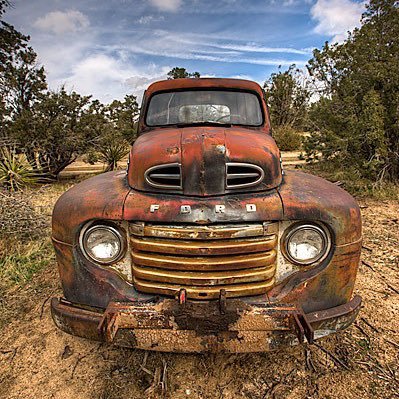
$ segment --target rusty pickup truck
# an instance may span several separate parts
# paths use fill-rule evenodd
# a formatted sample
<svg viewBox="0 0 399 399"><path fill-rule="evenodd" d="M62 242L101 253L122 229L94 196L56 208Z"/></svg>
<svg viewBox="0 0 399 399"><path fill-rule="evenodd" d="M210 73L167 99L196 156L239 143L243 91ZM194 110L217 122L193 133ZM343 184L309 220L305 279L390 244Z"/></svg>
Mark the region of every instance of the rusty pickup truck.
<svg viewBox="0 0 399 399"><path fill-rule="evenodd" d="M355 320L360 308L362 298L353 295L361 248L361 220L358 205L348 193L324 179L298 171L283 169L279 150L272 136L268 110L263 90L257 83L245 80L204 78L167 80L151 84L144 95L138 126L138 137L131 149L127 170L104 173L81 182L62 195L54 207L52 234L64 296L52 299L51 308L55 324L63 331L79 336L147 350L178 352L258 352L315 340L346 328Z"/></svg>

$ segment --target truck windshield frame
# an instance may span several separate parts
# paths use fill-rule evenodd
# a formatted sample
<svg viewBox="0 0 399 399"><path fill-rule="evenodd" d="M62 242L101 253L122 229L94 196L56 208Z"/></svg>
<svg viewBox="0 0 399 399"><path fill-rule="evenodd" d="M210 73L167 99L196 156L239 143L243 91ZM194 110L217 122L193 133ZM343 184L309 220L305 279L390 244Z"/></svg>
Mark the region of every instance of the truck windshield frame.
<svg viewBox="0 0 399 399"><path fill-rule="evenodd" d="M252 91L211 88L189 88L191 89L155 92L148 100L145 115L145 125L149 127L161 127L202 125L229 126L234 125L252 127L259 127L263 126L265 118L261 100L258 93Z"/></svg>

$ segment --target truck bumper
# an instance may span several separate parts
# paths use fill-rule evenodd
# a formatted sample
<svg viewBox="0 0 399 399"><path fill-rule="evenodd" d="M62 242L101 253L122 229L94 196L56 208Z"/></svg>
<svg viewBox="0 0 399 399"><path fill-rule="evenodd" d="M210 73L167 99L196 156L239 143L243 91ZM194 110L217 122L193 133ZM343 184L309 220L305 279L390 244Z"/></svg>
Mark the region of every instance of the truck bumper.
<svg viewBox="0 0 399 399"><path fill-rule="evenodd" d="M350 302L333 308L304 314L298 307L292 305L254 304L235 299L227 300L222 307L220 302L200 302L190 301L180 305L177 300L167 299L157 303L133 303L111 302L105 311L80 306L54 297L51 302L51 311L54 322L62 330L71 334L95 340L111 342L117 345L164 352L264 352L304 342L309 342L347 328L355 319L360 309L362 299L356 295Z"/></svg>

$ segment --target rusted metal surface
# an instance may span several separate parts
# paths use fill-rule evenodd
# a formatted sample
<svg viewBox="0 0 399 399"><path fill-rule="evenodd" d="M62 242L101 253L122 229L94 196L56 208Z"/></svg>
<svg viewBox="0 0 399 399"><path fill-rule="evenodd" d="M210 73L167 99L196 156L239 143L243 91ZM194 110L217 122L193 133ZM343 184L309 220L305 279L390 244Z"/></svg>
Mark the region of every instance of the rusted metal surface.
<svg viewBox="0 0 399 399"><path fill-rule="evenodd" d="M158 225L143 226L131 239L133 270L133 281L136 289L144 292L174 295L182 288L186 289L188 298L193 298L201 300L218 299L221 289L225 290L227 297L247 296L265 293L273 286L277 255L275 249L277 245L277 234L268 232L278 230L277 223L271 223L266 226L262 224L235 225L201 226L191 226L188 231L178 227ZM159 238L173 233L173 239L156 239L144 236L146 230L152 234L156 233ZM226 240L226 236L237 236L241 230L241 235L255 234L255 238L250 236ZM195 237L191 240L179 240L179 234L184 238ZM199 235L208 239L200 240Z"/></svg>
<svg viewBox="0 0 399 399"><path fill-rule="evenodd" d="M217 241L199 241L195 242L187 241L181 241L165 239L160 240L154 239L131 238L131 243L133 248L138 251L154 252L163 253L195 256L204 255L227 255L255 253L273 249L277 244L277 236L271 236L271 237L251 239L240 239Z"/></svg>
<svg viewBox="0 0 399 399"><path fill-rule="evenodd" d="M93 339L102 340L125 346L151 350L182 352L224 351L231 352L257 352L277 349L284 345L294 345L305 341L312 342L313 338L318 338L341 330L348 327L357 315L361 302L360 297L356 297L347 304L320 312L305 314L296 306L280 304L275 306L263 304L249 305L239 300L227 300L222 311L218 302L188 302L183 305L176 300L167 299L157 303L145 304L137 304L112 302L103 314L92 308L92 310L78 308L67 302L52 299L52 313L57 326L66 332Z"/></svg>
<svg viewBox="0 0 399 399"><path fill-rule="evenodd" d="M251 188L251 191L263 191L277 187L281 182L282 177L280 162L280 153L273 138L264 132L235 127L228 128L214 127L187 127L183 128L172 128L157 130L144 134L137 139L131 150L128 173L129 186L141 191L156 192L166 192L161 188L153 188L144 178L146 170L157 165L173 163L181 164L183 179L182 189L166 190L170 193L200 196L209 196L248 190L234 190L226 188L226 163L232 162L253 164L259 166L266 171L263 181L259 184Z"/></svg>
<svg viewBox="0 0 399 399"><path fill-rule="evenodd" d="M92 305L106 307L109 300L116 298L135 299L141 296L131 285L111 272L87 261L75 250L74 258L72 245L76 245L76 235L83 223L93 219L112 219L139 220L157 223L188 223L192 224L238 222L262 222L266 220L300 219L324 221L333 231L336 245L332 257L317 268L297 273L281 284L273 288L269 295L271 300L297 302L310 311L336 306L349 300L352 293L361 249L360 234L360 221L356 204L350 196L334 185L321 179L298 172L287 172L279 192L284 203L284 215L280 196L274 191L255 194L244 194L204 199L198 198L148 194L126 189L123 175L118 173L96 177L101 183L100 188L90 179L77 185L63 196L55 208L53 220L55 244L60 273L67 299ZM120 196L112 195L109 203L103 194L118 188ZM191 214L180 214L181 205L192 205ZM248 202L256 205L256 212L245 212L245 206ZM214 207L219 204L225 205L225 213L216 213ZM154 214L149 211L152 203L159 203L159 208ZM308 194L309 190L312 194L321 193L315 198ZM98 198L101 206L93 206ZM122 200L127 194L126 201Z"/></svg>
<svg viewBox="0 0 399 399"><path fill-rule="evenodd" d="M332 183L319 177L298 171L286 171L283 181L278 190L282 200L284 208L284 220L301 220L310 221L318 220L324 222L333 230L335 243L337 245L349 244L355 242L361 238L361 219L359 207L354 198L345 191Z"/></svg>
<svg viewBox="0 0 399 399"><path fill-rule="evenodd" d="M52 218L52 237L58 241L70 244L74 244L77 239L77 234L83 223L89 220L97 219L114 220L122 220L124 203L130 188L127 183L125 171L112 172L104 173L86 180L79 184L77 184L70 189L59 198L54 208Z"/></svg>
<svg viewBox="0 0 399 399"><path fill-rule="evenodd" d="M210 226L192 225L162 225L146 224L142 222L134 222L129 224L130 231L133 235L140 236L176 239L199 240L226 239L236 239L246 237L258 237L278 233L278 223L266 222L254 224L214 225Z"/></svg>
<svg viewBox="0 0 399 399"><path fill-rule="evenodd" d="M150 86L144 98L144 107L149 96L156 91L201 87L229 88L255 91L260 96L266 123L259 128L225 127L147 128L141 117L139 138L132 149L128 174L123 171L106 173L77 184L58 200L53 213L53 239L64 295L67 301L98 309L87 314L67 304L53 304L53 312L57 325L67 331L92 338L103 339L92 329L112 302L148 309L141 315L144 319L152 317L148 310L165 295L182 295L187 323L195 323L189 328L159 330L154 326L143 329L119 328L114 339L126 340L138 347L184 351L185 344L191 351L207 350L250 351L267 350L283 344L290 344L296 340L296 335L311 338L314 327L316 338L348 326L360 307L351 300L361 251L361 225L359 208L353 198L339 187L320 178L297 171L287 171L282 175L277 147L270 135L269 120L261 89L256 83L226 79L185 80L161 82ZM231 329L231 319L226 330L222 322L218 334L198 335L197 327L203 325L196 315L186 312L202 310L191 306L189 298L204 299L203 306L213 303L224 320L233 314L229 308L233 296L247 295L241 301L249 306L282 307L285 303L297 310L296 316L289 315L289 329ZM320 223L331 233L332 246L327 258L309 266L284 269L284 273L275 274L282 256L282 229L297 221ZM78 242L79 233L86 223L103 220L118 223L128 247L123 259L124 265L132 267L128 278L116 272L113 268L96 264L83 255ZM265 178L261 184L247 189L226 190L226 166L227 162L243 162L263 167ZM182 173L181 192L161 191L146 185L144 174L151 165L177 163ZM245 325L255 314L242 318L241 312L236 321ZM338 309L343 313L332 316L330 309Z"/></svg>
<svg viewBox="0 0 399 399"><path fill-rule="evenodd" d="M258 278L261 281L251 282L247 282L251 280L242 272L240 278L246 282L242 284L239 278L234 278L230 276L229 279L234 279L234 284L226 284L222 279L218 280L216 276L211 276L205 280L204 276L201 276L203 283L208 282L207 285L193 285L196 283L193 278L185 282L184 287L186 287L187 295L191 298L199 300L204 299L217 299L222 288L226 290L228 297L239 297L264 294L274 285L274 278L269 276L275 274L273 269ZM180 287L177 282L177 279L169 277L170 283L165 283L157 281L143 280L135 275L133 279L135 288L140 291L150 293L172 296L178 291ZM214 282L218 284L217 286L212 286L209 282ZM159 280L159 274L153 278ZM148 275L144 276L148 279Z"/></svg>

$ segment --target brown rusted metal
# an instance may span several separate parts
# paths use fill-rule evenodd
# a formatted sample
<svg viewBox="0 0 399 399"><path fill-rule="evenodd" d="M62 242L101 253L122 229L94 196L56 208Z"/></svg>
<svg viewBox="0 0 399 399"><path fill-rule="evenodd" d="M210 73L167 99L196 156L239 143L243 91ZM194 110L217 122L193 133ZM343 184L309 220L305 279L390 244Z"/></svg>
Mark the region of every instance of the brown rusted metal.
<svg viewBox="0 0 399 399"><path fill-rule="evenodd" d="M278 232L278 223L274 222L255 223L247 224L234 224L205 226L197 225L166 225L146 224L142 222L133 222L129 224L130 233L136 236L144 236L158 238L164 238L194 240L232 239L248 237L255 237L271 235Z"/></svg>
<svg viewBox="0 0 399 399"><path fill-rule="evenodd" d="M223 313L218 302L187 302L185 306L180 306L176 300L168 299L158 303L139 304L111 302L105 312L101 313L94 309L82 309L71 304L54 298L51 303L53 317L58 327L69 333L98 340L103 340L120 345L150 350L188 352L220 351L235 352L255 352L273 350L285 345L293 345L303 342L305 337L311 343L313 333L316 339L348 327L358 313L361 303L360 297L356 297L347 304L320 312L305 314L295 306L282 304L278 305L254 304L250 305L240 300L226 300Z"/></svg>
<svg viewBox="0 0 399 399"><path fill-rule="evenodd" d="M188 255L192 256L211 255L227 255L255 253L267 251L275 248L277 244L277 235L262 238L248 239L244 240L240 239L217 241L194 241L171 240L165 239L160 240L152 239L145 239L134 237L131 238L131 245L136 251L140 251L171 254L176 255Z"/></svg>
<svg viewBox="0 0 399 399"><path fill-rule="evenodd" d="M274 278L272 277L268 279L263 279L258 282L252 282L229 284L222 284L214 286L209 284L201 286L199 285L184 285L189 298L200 300L218 299L221 287L225 289L228 297L239 297L264 294L266 292L274 285ZM175 283L166 283L155 281L142 280L134 275L133 281L136 289L142 292L172 296L176 294L182 285Z"/></svg>
<svg viewBox="0 0 399 399"><path fill-rule="evenodd" d="M157 165L174 163L181 164L183 179L182 188L171 189L167 190L168 193L201 196L221 195L238 191L226 188L226 162L244 162L260 166L267 172L261 183L251 188L251 191L263 191L275 188L282 182L282 176L280 164L280 153L273 138L264 132L235 127L228 128L212 127L186 127L184 128L171 128L152 131L144 134L137 139L130 153L128 175L128 181L130 186L137 190L158 193L166 192L163 188L157 188L149 185L144 176L147 170ZM204 163L204 159L209 159L208 163Z"/></svg>
<svg viewBox="0 0 399 399"><path fill-rule="evenodd" d="M148 128L144 122L143 113L139 123L140 136L132 148L128 173L121 171L102 174L77 184L58 200L53 213L53 239L64 295L68 302L53 302L53 315L58 326L66 331L96 339L103 339L97 331L97 325L104 319L101 331L105 329L119 341L147 349L187 351L217 350L238 351L262 351L297 341L296 334L312 339L311 328L315 329L316 338L347 327L355 318L360 306L356 297L351 302L361 249L361 223L358 205L349 194L326 180L297 171L281 171L278 149L270 135L269 119L261 88L254 82L225 79L189 79L163 82L152 85L144 96L143 112L151 95L158 91L202 87L252 91L259 95L266 122L260 127L216 127L205 126ZM121 260L130 273L119 273L116 267L97 264L83 255L78 238L83 226L94 221L115 223L129 247ZM324 226L331 235L331 250L325 259L305 267L291 264L283 255L284 229L297 222L316 223ZM182 291L205 307L194 307L188 300L178 315L187 328L159 330L156 324L145 328L119 328L120 317L109 311L110 303L122 303L131 310L132 306L144 310L139 323L149 323L155 309L166 295L173 296ZM246 189L232 190L226 188L226 167L227 162L242 162L260 166L264 170L265 180L257 186ZM147 185L143 174L150 166L177 162L182 174L182 190L163 191ZM240 311L247 312L231 297L245 295L241 302L273 313L272 321L277 318L270 307L282 308L284 304L296 309L296 318L290 314L288 330L266 328L252 312L242 319ZM213 305L218 312L218 334L200 334L202 326L211 320L189 312L207 312ZM240 326L258 322L263 328L226 328L225 321L234 314ZM220 304L227 298L224 318L220 319ZM232 314L229 303L238 306ZM217 317L212 309L208 317ZM102 318L107 308L107 319Z"/></svg>
<svg viewBox="0 0 399 399"><path fill-rule="evenodd" d="M134 286L141 291L151 293L161 293L167 295L175 295L182 287L186 289L189 298L208 300L218 298L222 289L226 292L226 297L246 296L264 293L273 286L276 267L276 256L277 234L270 234L264 236L265 232L263 225L259 224L253 226L249 225L233 226L229 225L207 226L192 226L187 232L182 228L159 225L144 226L137 232L140 236L132 236L131 240ZM242 235L254 234L263 237L245 237L233 239L223 239L228 235L235 235L242 229ZM152 234L156 233L158 237L167 236L173 233L173 239L156 239L143 236L147 230ZM190 236L195 238L191 240L178 240L179 234L185 238ZM267 231L277 231L277 227L270 224ZM199 235L209 238L206 240L199 240Z"/></svg>
<svg viewBox="0 0 399 399"><path fill-rule="evenodd" d="M133 252L132 257L134 264L159 268L177 270L197 270L204 271L227 270L244 269L257 268L272 265L276 259L276 251L270 251L252 254L240 255L210 257L204 256L200 257L176 256L164 255L140 252Z"/></svg>

